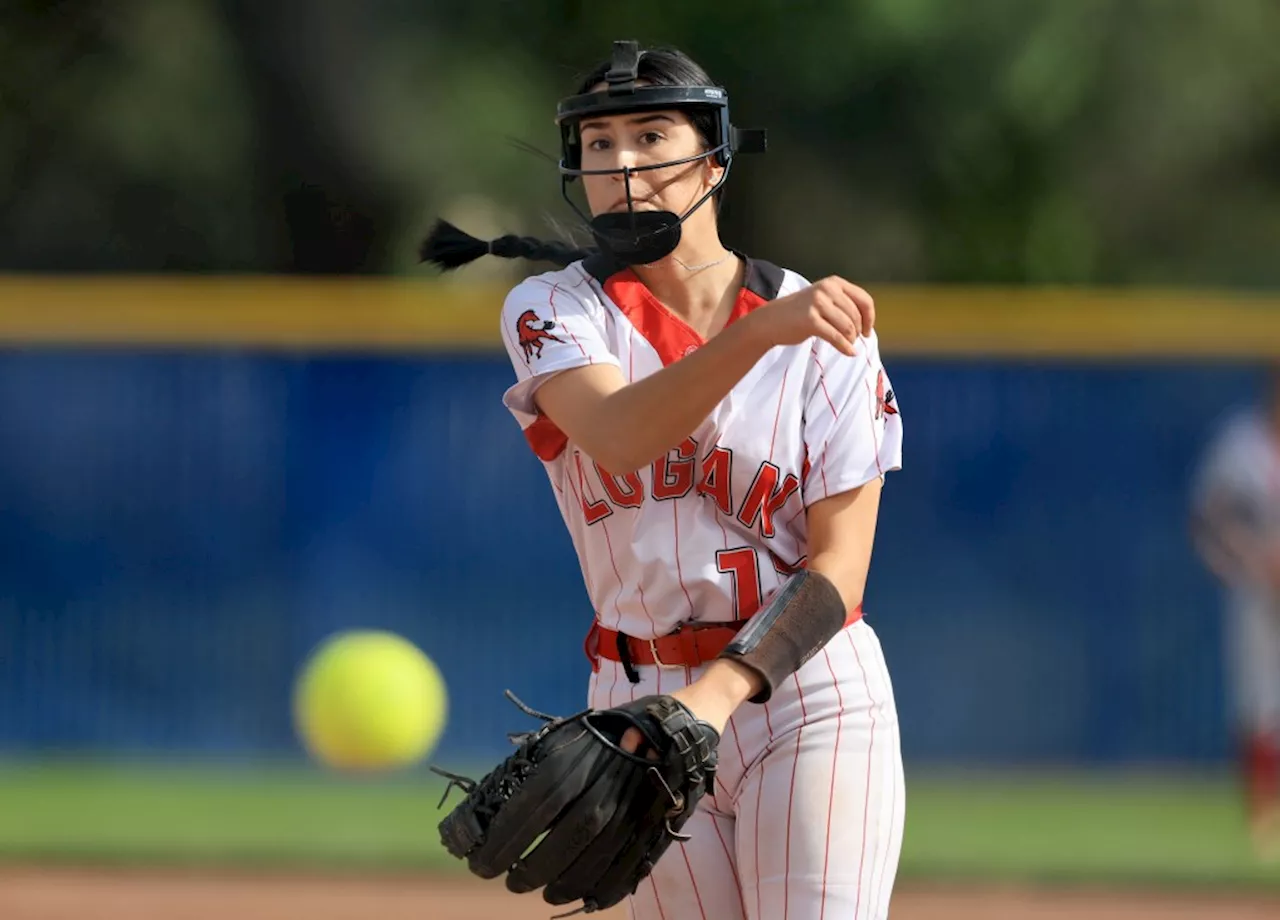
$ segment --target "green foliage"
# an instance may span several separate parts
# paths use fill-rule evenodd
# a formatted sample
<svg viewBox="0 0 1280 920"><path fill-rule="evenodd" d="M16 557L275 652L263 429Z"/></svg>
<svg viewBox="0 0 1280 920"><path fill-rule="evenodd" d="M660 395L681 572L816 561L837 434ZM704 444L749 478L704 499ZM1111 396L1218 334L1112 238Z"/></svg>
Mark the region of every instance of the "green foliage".
<svg viewBox="0 0 1280 920"><path fill-rule="evenodd" d="M231 26L212 0L131 0L110 20L89 4L28 5L0 14L0 165L4 165L1 263L7 267L289 269L287 228L272 204L301 176L366 214L380 239L367 259L376 270L411 271L416 240L436 212L484 214L482 232L551 232L573 226L552 163L513 146L515 137L555 156L554 104L618 37L682 47L731 90L737 121L771 129L770 155L737 164L723 215L728 241L812 275L838 270L868 281L1140 283L1273 287L1280 282L1280 171L1280 55L1274 54L1280 8L1269 0L1200 3L1193 0L975 0L962 4L928 0L746 0L731 6L658 0L637 7L580 0L330 4L281 3L306 15L249 18ZM273 119L300 111L313 126L294 148L279 138L266 145ZM279 50L268 73L245 78L245 42ZM321 152L335 152L323 168L309 165Z"/></svg>

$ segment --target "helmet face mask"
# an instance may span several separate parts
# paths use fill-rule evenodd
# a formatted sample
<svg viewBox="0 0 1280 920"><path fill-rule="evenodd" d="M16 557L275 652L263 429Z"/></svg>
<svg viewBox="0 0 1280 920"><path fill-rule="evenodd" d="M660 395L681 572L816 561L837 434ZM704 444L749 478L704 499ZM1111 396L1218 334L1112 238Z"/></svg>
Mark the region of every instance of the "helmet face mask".
<svg viewBox="0 0 1280 920"><path fill-rule="evenodd" d="M631 41L615 41L612 63L602 91L571 96L558 103L557 118L561 133L562 155L560 166L562 197L589 227L601 250L627 266L656 262L673 252L679 244L682 223L718 191L727 179L734 153L763 152L766 146L764 130L744 131L730 125L727 93L721 86L663 86L639 84L639 44ZM582 170L582 146L579 125L585 117L638 113L661 110L711 111L715 128L710 149L681 159L637 167ZM709 158L724 169L718 183L681 216L668 211L636 210L631 192L630 176L639 172L682 165ZM568 197L569 182L586 175L622 175L628 210L589 217Z"/></svg>

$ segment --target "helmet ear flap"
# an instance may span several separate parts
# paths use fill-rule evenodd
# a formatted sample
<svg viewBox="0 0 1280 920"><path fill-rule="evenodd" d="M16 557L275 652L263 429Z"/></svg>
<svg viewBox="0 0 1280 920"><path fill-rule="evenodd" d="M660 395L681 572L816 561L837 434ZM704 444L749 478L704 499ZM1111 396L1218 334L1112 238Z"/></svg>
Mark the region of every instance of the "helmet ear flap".
<svg viewBox="0 0 1280 920"><path fill-rule="evenodd" d="M731 157L733 153L765 153L767 149L767 134L765 129L745 129L729 126L725 140L729 143L719 156L727 158Z"/></svg>

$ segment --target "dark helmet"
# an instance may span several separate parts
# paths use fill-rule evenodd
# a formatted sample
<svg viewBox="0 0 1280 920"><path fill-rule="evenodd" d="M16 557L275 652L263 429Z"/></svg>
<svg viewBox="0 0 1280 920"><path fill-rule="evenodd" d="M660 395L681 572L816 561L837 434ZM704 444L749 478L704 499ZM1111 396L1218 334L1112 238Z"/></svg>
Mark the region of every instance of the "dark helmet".
<svg viewBox="0 0 1280 920"><path fill-rule="evenodd" d="M625 265L645 264L657 261L674 251L680 240L681 224L725 184L734 154L765 152L767 139L763 129L740 130L730 123L728 93L723 87L708 85L655 86L639 84L640 49L636 41L615 41L610 68L604 78L606 89L567 97L557 105L557 121L561 133L562 157L559 164L564 198L583 221L587 223L602 250ZM713 127L710 150L685 158L646 166L593 170L582 170L582 146L579 125L588 117L664 109L709 113ZM629 179L632 173L681 165L710 157L725 170L716 185L682 216L668 211L635 211ZM568 184L582 175L623 175L628 207L627 213L605 213L590 219L568 196Z"/></svg>

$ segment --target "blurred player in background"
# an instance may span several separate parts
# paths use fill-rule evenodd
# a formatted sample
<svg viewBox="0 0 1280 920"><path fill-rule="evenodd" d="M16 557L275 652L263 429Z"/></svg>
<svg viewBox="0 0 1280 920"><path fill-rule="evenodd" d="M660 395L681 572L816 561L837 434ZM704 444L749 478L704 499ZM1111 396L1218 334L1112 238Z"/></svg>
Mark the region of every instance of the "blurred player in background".
<svg viewBox="0 0 1280 920"><path fill-rule="evenodd" d="M1211 443L1199 471L1193 494L1193 535L1202 559L1225 586L1227 597L1227 669L1230 676L1235 727L1240 737L1247 801L1256 849L1261 857L1280 861L1280 360L1271 366L1264 401L1233 414Z"/></svg>

